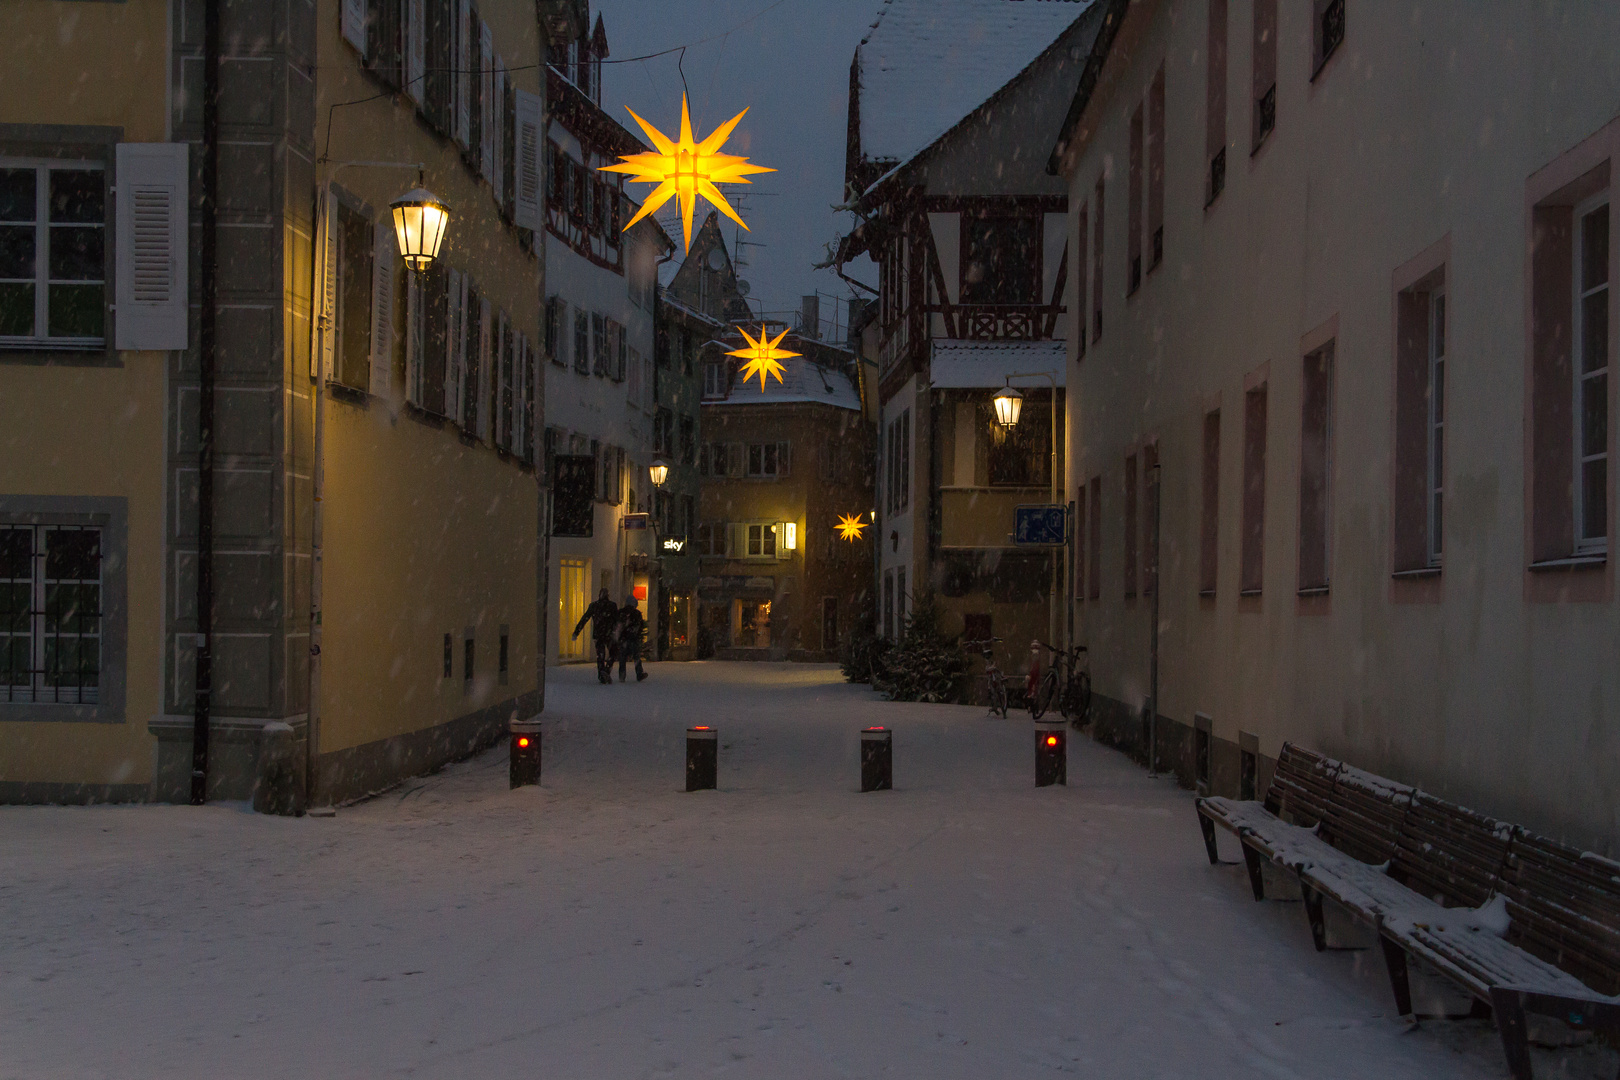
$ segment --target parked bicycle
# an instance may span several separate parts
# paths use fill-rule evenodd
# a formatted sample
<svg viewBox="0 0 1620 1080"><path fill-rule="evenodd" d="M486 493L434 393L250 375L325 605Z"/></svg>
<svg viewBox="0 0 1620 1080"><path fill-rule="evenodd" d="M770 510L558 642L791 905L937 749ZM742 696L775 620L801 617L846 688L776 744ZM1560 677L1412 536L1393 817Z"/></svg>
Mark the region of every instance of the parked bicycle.
<svg viewBox="0 0 1620 1080"><path fill-rule="evenodd" d="M1032 717L1039 720L1052 706L1075 727L1081 727L1089 718L1091 699L1091 681L1089 671L1089 655L1086 645L1077 645L1066 651L1036 640L1032 644L1051 653L1052 660L1041 677L1030 698L1029 706Z"/></svg>
<svg viewBox="0 0 1620 1080"><path fill-rule="evenodd" d="M964 647L980 648L985 661L985 690L990 712L1004 719L1008 714L1008 693L1005 675L996 665L993 653L994 645L1002 640L998 636L984 639L962 642Z"/></svg>

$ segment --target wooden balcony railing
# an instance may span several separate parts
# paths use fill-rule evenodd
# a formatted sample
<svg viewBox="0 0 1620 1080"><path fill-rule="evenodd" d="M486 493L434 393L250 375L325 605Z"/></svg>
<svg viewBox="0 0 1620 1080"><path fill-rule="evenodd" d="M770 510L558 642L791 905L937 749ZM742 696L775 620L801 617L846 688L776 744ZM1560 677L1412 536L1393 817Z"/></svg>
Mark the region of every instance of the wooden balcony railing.
<svg viewBox="0 0 1620 1080"><path fill-rule="evenodd" d="M927 305L926 313L942 315L948 337L970 340L1034 340L1051 339L1057 335L1059 318L1066 310L1066 306L1045 304L1029 305L947 305Z"/></svg>

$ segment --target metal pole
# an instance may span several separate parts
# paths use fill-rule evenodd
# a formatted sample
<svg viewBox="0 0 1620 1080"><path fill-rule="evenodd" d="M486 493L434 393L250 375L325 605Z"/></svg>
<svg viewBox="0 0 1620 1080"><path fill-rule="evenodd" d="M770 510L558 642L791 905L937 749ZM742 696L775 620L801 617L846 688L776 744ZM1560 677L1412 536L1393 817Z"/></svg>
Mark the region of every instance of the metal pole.
<svg viewBox="0 0 1620 1080"><path fill-rule="evenodd" d="M1057 418L1058 410L1056 377L1048 376L1051 383L1050 429L1051 435L1049 472L1050 488L1049 505L1058 505L1059 485L1057 470ZM1051 556L1049 619L1049 641L1066 646L1068 642L1059 642L1060 621L1058 608L1060 592L1061 561L1058 549L1053 549Z"/></svg>
<svg viewBox="0 0 1620 1080"><path fill-rule="evenodd" d="M1162 590L1160 519L1162 501L1161 472L1156 450L1154 464L1149 474L1153 495L1153 586L1150 609L1150 680L1149 755L1150 775L1156 775L1156 721L1158 713L1159 625L1160 595Z"/></svg>
<svg viewBox="0 0 1620 1080"><path fill-rule="evenodd" d="M204 0L204 85L202 131L202 182L200 252L198 483L197 624L195 647L193 754L189 803L202 806L207 797L211 703L211 647L212 613L214 388L217 311L216 218L217 211L220 74L220 0Z"/></svg>
<svg viewBox="0 0 1620 1080"><path fill-rule="evenodd" d="M326 248L332 242L327 225L329 214L328 178L319 189L314 235L317 239L312 254L315 266L319 267L317 288L312 298L317 334L311 360L315 373L312 405L314 413L312 459L311 560L308 693L306 721L306 807L316 807L321 674L324 519L322 503L324 490L324 424L325 340L330 331L331 314L327 309L325 298L329 288Z"/></svg>

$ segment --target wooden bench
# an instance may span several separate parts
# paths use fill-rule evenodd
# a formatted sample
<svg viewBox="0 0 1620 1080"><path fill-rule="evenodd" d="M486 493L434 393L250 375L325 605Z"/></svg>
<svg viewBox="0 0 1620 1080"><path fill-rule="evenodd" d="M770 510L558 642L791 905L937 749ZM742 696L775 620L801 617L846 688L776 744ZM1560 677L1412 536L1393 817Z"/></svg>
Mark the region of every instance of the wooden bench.
<svg viewBox="0 0 1620 1080"><path fill-rule="evenodd" d="M1581 852L1303 748L1285 743L1263 804L1211 797L1197 800L1200 826L1212 865L1218 862L1214 828L1223 827L1239 838L1256 900L1264 899L1264 861L1297 876L1315 947L1327 948L1321 899L1328 897L1376 930L1399 1011L1413 1017L1407 958L1417 956L1466 990L1475 1001L1475 1015L1493 1015L1514 1077L1531 1080L1526 1013L1549 1014L1577 1028L1620 1032L1620 968L1620 864Z"/></svg>

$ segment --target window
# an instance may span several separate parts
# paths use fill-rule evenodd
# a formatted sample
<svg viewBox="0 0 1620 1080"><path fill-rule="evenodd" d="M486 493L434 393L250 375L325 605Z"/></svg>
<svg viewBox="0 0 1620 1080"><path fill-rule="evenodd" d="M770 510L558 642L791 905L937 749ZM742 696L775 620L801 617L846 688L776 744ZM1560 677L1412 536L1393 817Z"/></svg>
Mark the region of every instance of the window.
<svg viewBox="0 0 1620 1080"><path fill-rule="evenodd" d="M1089 563L1087 574L1089 585L1088 591L1089 599L1094 601L1100 599L1101 591L1101 475L1092 478L1090 485L1090 502L1089 523L1090 527L1089 550Z"/></svg>
<svg viewBox="0 0 1620 1080"><path fill-rule="evenodd" d="M962 273L960 295L962 304L1036 304L1040 302L1041 222L1039 218L1020 216L980 216L962 214Z"/></svg>
<svg viewBox="0 0 1620 1080"><path fill-rule="evenodd" d="M653 431L654 453L661 457L674 457L674 418L669 409L659 408L654 416Z"/></svg>
<svg viewBox="0 0 1620 1080"><path fill-rule="evenodd" d="M1150 86L1147 119L1147 158L1149 271L1159 266L1163 260L1164 244L1164 177L1165 155L1165 69L1161 63Z"/></svg>
<svg viewBox="0 0 1620 1080"><path fill-rule="evenodd" d="M334 255L337 271L333 333L336 353L331 375L339 385L362 391L369 390L373 324L372 315L372 296L374 280L373 255L376 248L372 224L366 217L343 202L334 202L333 233L328 242L335 245Z"/></svg>
<svg viewBox="0 0 1620 1080"><path fill-rule="evenodd" d="M695 424L693 418L689 416L683 416L678 419L679 437L679 459L682 464L689 465L693 464L695 460Z"/></svg>
<svg viewBox="0 0 1620 1080"><path fill-rule="evenodd" d="M909 507L910 468L910 456L909 452L911 419L910 409L906 409L888 425L888 444L886 448L888 502L890 511L897 513Z"/></svg>
<svg viewBox="0 0 1620 1080"><path fill-rule="evenodd" d="M834 437L827 437L821 441L818 447L818 473L820 480L826 483L833 483L837 481L840 473L840 445Z"/></svg>
<svg viewBox="0 0 1620 1080"><path fill-rule="evenodd" d="M1076 309L1078 313L1075 324L1076 336L1077 359L1085 358L1088 336L1088 327L1085 315L1087 300L1088 279L1086 253L1089 247L1089 206L1082 204L1077 219L1077 235L1074 250L1080 254L1074 261L1076 269Z"/></svg>
<svg viewBox="0 0 1620 1080"><path fill-rule="evenodd" d="M1104 235L1104 178L1098 177L1095 189L1094 249L1093 272L1093 314L1092 339L1094 343L1100 339L1103 327Z"/></svg>
<svg viewBox="0 0 1620 1080"><path fill-rule="evenodd" d="M498 650L498 685L507 685L509 680L509 646L510 634L508 625L501 625L499 629Z"/></svg>
<svg viewBox="0 0 1620 1080"><path fill-rule="evenodd" d="M453 677L453 634L448 632L443 635L443 646L442 669L444 679L449 679Z"/></svg>
<svg viewBox="0 0 1620 1080"><path fill-rule="evenodd" d="M1124 546L1123 569L1124 595L1128 600L1137 596L1137 566L1138 484L1137 480L1138 460L1134 453L1125 457L1124 470L1124 517L1123 526Z"/></svg>
<svg viewBox="0 0 1620 1080"><path fill-rule="evenodd" d="M552 535L562 537L591 537L593 530L593 499L595 483L596 462L593 456L579 454L556 456L554 460L552 528Z"/></svg>
<svg viewBox="0 0 1620 1080"><path fill-rule="evenodd" d="M1428 345L1429 396L1427 415L1428 446L1425 461L1427 466L1426 499L1427 521L1427 563L1438 567L1442 561L1444 470L1446 301L1444 292L1437 292L1430 297Z"/></svg>
<svg viewBox="0 0 1620 1080"><path fill-rule="evenodd" d="M1128 216L1127 257L1128 262L1127 295L1134 294L1140 284L1143 270L1142 251L1142 196L1144 137L1144 122L1143 109L1140 103L1132 113L1129 129Z"/></svg>
<svg viewBox="0 0 1620 1080"><path fill-rule="evenodd" d="M699 457L700 473L720 479L732 474L728 464L728 446L724 443L704 444Z"/></svg>
<svg viewBox="0 0 1620 1080"><path fill-rule="evenodd" d="M563 348L563 328L566 322L567 303L560 297L554 296L547 300L545 310L544 340L546 352L551 361L560 366L566 366Z"/></svg>
<svg viewBox="0 0 1620 1080"><path fill-rule="evenodd" d="M1314 0L1313 40L1313 79L1343 41L1345 32L1345 0Z"/></svg>
<svg viewBox="0 0 1620 1080"><path fill-rule="evenodd" d="M1446 328L1445 269L1442 264L1396 294L1396 332L1394 485L1392 507L1393 571L1398 575L1420 575L1438 570L1442 563Z"/></svg>
<svg viewBox="0 0 1620 1080"><path fill-rule="evenodd" d="M641 354L633 348L629 350L629 361L627 369L626 401L632 407L637 408L641 407L644 392L642 378Z"/></svg>
<svg viewBox="0 0 1620 1080"><path fill-rule="evenodd" d="M576 308L575 313L573 352L573 367L576 372L583 374L589 374L591 370L590 355L590 339L591 317L589 312Z"/></svg>
<svg viewBox="0 0 1620 1080"><path fill-rule="evenodd" d="M1156 588L1158 571L1159 481L1158 458L1158 444L1154 442L1144 446L1142 456L1143 485L1145 498L1142 517L1143 547L1142 590L1143 596L1151 596Z"/></svg>
<svg viewBox="0 0 1620 1080"><path fill-rule="evenodd" d="M0 163L0 345L98 349L105 345L106 281L106 185L103 165L89 162L38 163L16 161Z"/></svg>
<svg viewBox="0 0 1620 1080"><path fill-rule="evenodd" d="M776 546L776 532L775 525L770 523L754 523L746 526L746 558L775 558L777 553Z"/></svg>
<svg viewBox="0 0 1620 1080"><path fill-rule="evenodd" d="M1252 127L1251 153L1258 150L1275 126L1276 112L1277 0L1254 0L1253 34Z"/></svg>
<svg viewBox="0 0 1620 1080"><path fill-rule="evenodd" d="M1240 558L1240 596L1260 595L1263 582L1263 563L1267 402L1267 386L1263 383L1245 393L1245 423L1244 434L1242 528Z"/></svg>
<svg viewBox="0 0 1620 1080"><path fill-rule="evenodd" d="M991 437L987 452L988 481L991 486L1026 487L1046 487L1050 482L1051 450L1051 400L1035 400L1026 396L1018 425L1009 430L995 424L987 402L984 406L983 426L989 429Z"/></svg>
<svg viewBox="0 0 1620 1080"><path fill-rule="evenodd" d="M748 444L746 451L746 475L751 478L770 479L785 478L789 473L790 444L786 442Z"/></svg>
<svg viewBox="0 0 1620 1080"><path fill-rule="evenodd" d="M463 678L466 688L470 689L474 677L475 667L475 630L471 627L464 629L463 650L464 654L463 665Z"/></svg>
<svg viewBox="0 0 1620 1080"><path fill-rule="evenodd" d="M98 703L102 668L102 530L94 526L0 524L0 703L45 703L91 705Z"/></svg>
<svg viewBox="0 0 1620 1080"><path fill-rule="evenodd" d="M696 521L696 498L691 495L682 495L681 500L681 516L679 524L679 535L683 537L690 537L695 527Z"/></svg>
<svg viewBox="0 0 1620 1080"><path fill-rule="evenodd" d="M725 531L727 527L723 524L700 524L697 528L696 540L697 552L700 557L724 557L726 553Z"/></svg>
<svg viewBox="0 0 1620 1080"><path fill-rule="evenodd" d="M1220 410L1206 413L1203 423L1202 494L1200 520L1200 550L1199 595L1212 598L1216 592L1218 561L1219 487L1220 465Z"/></svg>
<svg viewBox="0 0 1620 1080"><path fill-rule="evenodd" d="M1075 600L1084 600L1088 545L1086 488L1082 482L1074 504L1075 516L1073 526L1074 546L1074 560L1071 570Z"/></svg>
<svg viewBox="0 0 1620 1080"><path fill-rule="evenodd" d="M1574 366L1574 456L1576 471L1574 519L1577 555L1603 553L1607 545L1607 446L1607 384L1609 285L1609 207L1605 195L1576 209L1575 261L1573 271L1575 286L1575 354L1579 360Z"/></svg>
<svg viewBox="0 0 1620 1080"><path fill-rule="evenodd" d="M1226 164L1227 59L1228 43L1228 0L1208 0L1208 19L1206 109L1206 149L1205 206L1210 206L1224 190Z"/></svg>
<svg viewBox="0 0 1620 1080"><path fill-rule="evenodd" d="M607 329L607 320L600 313L591 313L591 326L592 372L598 376L611 376L612 359L608 348Z"/></svg>
<svg viewBox="0 0 1620 1080"><path fill-rule="evenodd" d="M1329 344L1305 356L1303 365L1299 521L1298 592L1303 595L1326 593L1329 587L1330 569L1329 550L1332 423L1333 343Z"/></svg>

